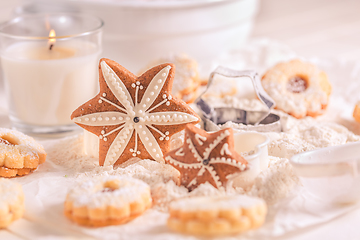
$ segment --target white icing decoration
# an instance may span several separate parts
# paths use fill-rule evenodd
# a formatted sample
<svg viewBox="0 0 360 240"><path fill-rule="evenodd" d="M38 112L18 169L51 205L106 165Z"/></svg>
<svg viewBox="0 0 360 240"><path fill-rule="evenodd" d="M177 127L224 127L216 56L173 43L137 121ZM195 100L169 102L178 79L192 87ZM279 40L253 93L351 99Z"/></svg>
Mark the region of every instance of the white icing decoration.
<svg viewBox="0 0 360 240"><path fill-rule="evenodd" d="M190 150L191 151L198 162L202 162L203 159L199 154L192 142L190 138L187 138L186 141L188 144L188 146Z"/></svg>
<svg viewBox="0 0 360 240"><path fill-rule="evenodd" d="M226 155L224 154L228 155L231 155L231 152L230 152L228 143L224 143L223 147L221 148L220 153L222 155Z"/></svg>
<svg viewBox="0 0 360 240"><path fill-rule="evenodd" d="M134 105L131 99L132 99L131 96L123 82L122 82L112 69L107 65L105 61L101 61L101 67L102 71L105 81L113 94L125 108L125 109L129 111L129 114L133 111ZM116 84L118 88L117 89L113 86Z"/></svg>
<svg viewBox="0 0 360 240"><path fill-rule="evenodd" d="M205 155L203 155L206 160L209 156L212 150L224 139L228 136L230 136L230 132L227 130L225 131L218 136L214 141L214 142L209 144L209 147L205 149L204 154Z"/></svg>
<svg viewBox="0 0 360 240"><path fill-rule="evenodd" d="M184 156L183 148L179 148L175 153L176 156Z"/></svg>
<svg viewBox="0 0 360 240"><path fill-rule="evenodd" d="M203 145L203 142L207 140L207 138L206 137L196 133L195 136L195 138L199 144L199 145Z"/></svg>
<svg viewBox="0 0 360 240"><path fill-rule="evenodd" d="M155 161L163 162L163 154L158 142L161 138L169 141L169 133L165 134L155 127L157 125L169 125L184 124L200 120L197 117L183 112L162 112L150 113L163 104L170 104L171 95L166 95L164 100L152 107L151 107L159 95L166 81L158 81L162 79L167 79L171 67L168 66L159 71L149 84L140 101L139 96L139 89L144 89L139 81L132 85L135 90L134 102L129 92L124 84L106 62L102 60L101 68L105 81L110 90L122 106L108 100L105 93L102 94L101 100L114 106L123 112L101 112L85 115L80 117L74 118L75 122L90 126L107 126L122 125L109 132L103 133L98 137L104 141L107 140L106 136L118 132L106 155L104 165L106 166L114 164L123 153L131 138L135 136L135 145L132 153L136 155L140 153L137 149L138 139L139 138L146 150ZM161 136L157 141L150 130L151 129ZM88 122L89 118L95 118L95 121ZM135 116L139 121L135 122ZM100 116L101 121L97 121ZM104 118L107 121L102 121ZM87 121L84 124L83 120Z"/></svg>
<svg viewBox="0 0 360 240"><path fill-rule="evenodd" d="M221 147L220 154L223 155L225 153L230 156L227 158L223 157L219 157L208 159L211 153L226 137L230 135L230 131L226 130L219 135L213 142L209 144L202 154L200 154L193 144L192 140L188 137L185 141L188 145L189 150L192 154L197 162L193 163L184 163L175 159L170 156L166 156L165 159L175 166L178 166L185 169L191 169L200 168L198 173L196 177L191 180L187 186L188 188L193 185L197 184L197 177L203 175L207 171L208 171L216 185L217 189L223 189L224 187L218 175L213 166L213 164L224 164L232 166L237 168L242 171L246 170L246 165L232 158L232 154L229 149L229 145L226 143ZM196 142L197 140L201 146L205 143L201 141L206 141L206 137L196 133L195 136ZM184 151L183 153L183 148L179 148L175 153L174 156L186 157ZM205 164L204 160L209 161Z"/></svg>
<svg viewBox="0 0 360 240"><path fill-rule="evenodd" d="M108 151L105 159L104 166L106 166L113 165L119 157L120 157L131 138L134 130L130 125L125 124L123 128L116 137L114 141L112 143Z"/></svg>
<svg viewBox="0 0 360 240"><path fill-rule="evenodd" d="M191 182L187 185L187 189L188 188L193 185L196 185L197 181L196 177L195 179L194 177Z"/></svg>
<svg viewBox="0 0 360 240"><path fill-rule="evenodd" d="M217 187L217 188L221 188L222 186L222 184L219 177L216 172L212 167L208 167L206 166L204 167L208 170L212 177Z"/></svg>
<svg viewBox="0 0 360 240"><path fill-rule="evenodd" d="M155 112L157 113L152 113L148 114L149 118L150 118L148 121L155 125L171 125L182 124L196 121L199 119L198 118L192 115L186 113L180 112L166 112L166 116L167 114L169 116L169 120L168 118L160 118L165 114L162 112ZM186 118L182 116L187 116L187 120Z"/></svg>
<svg viewBox="0 0 360 240"><path fill-rule="evenodd" d="M73 121L77 123L80 123L81 121L81 124L91 126L107 126L118 125L124 123L124 121L122 120L118 120L119 116L123 118L127 115L119 112L101 112L99 113L94 113L86 115L79 117L74 118ZM109 118L109 120L105 122L103 121L101 121L89 122L89 118L94 118L95 120L99 118L99 117L104 118ZM84 119L85 121L85 122L83 121ZM115 116L115 121L114 119Z"/></svg>
<svg viewBox="0 0 360 240"><path fill-rule="evenodd" d="M165 156L167 157L165 159L176 166L183 167L187 166L189 168L201 168L204 166L200 163L190 163L192 164L184 163L180 162L176 160L169 156Z"/></svg>

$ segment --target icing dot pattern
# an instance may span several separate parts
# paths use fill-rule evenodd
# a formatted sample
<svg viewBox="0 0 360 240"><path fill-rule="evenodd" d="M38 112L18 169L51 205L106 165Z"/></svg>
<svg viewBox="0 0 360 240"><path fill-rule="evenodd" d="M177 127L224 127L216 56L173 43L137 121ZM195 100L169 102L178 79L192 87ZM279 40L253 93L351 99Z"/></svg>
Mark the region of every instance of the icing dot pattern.
<svg viewBox="0 0 360 240"><path fill-rule="evenodd" d="M196 188L198 184L205 182L203 180L199 181L207 172L210 177L209 182L219 189L223 189L226 181L220 179L219 173L224 170L220 168L214 168L219 164L224 165L232 169L233 173L244 171L247 166L246 161L243 162L236 159L235 150L229 150L228 138L232 133L227 129L209 134L204 131L193 127L190 131L190 127L186 127L185 141L183 146L165 155L165 161L172 165L180 171L182 176L181 178L182 184L190 190ZM217 136L211 142L207 136ZM195 145L192 139L195 139L198 145ZM195 176L195 177L191 179L186 176Z"/></svg>
<svg viewBox="0 0 360 240"><path fill-rule="evenodd" d="M111 134L118 134L110 146L105 158L104 165L106 166L114 164L123 153L131 138L136 137L135 145L138 138L141 142L152 158L160 162L162 161L163 154L158 141L168 141L170 139L168 130L164 133L155 126L181 124L193 122L198 122L198 118L190 114L182 112L151 112L163 105L169 106L172 96L166 92L161 95L161 91L168 77L171 66L167 66L157 73L145 89L139 80L131 84L131 88L135 88L135 94L133 99L122 81L105 61L102 61L100 65L106 83L113 94L122 106L120 106L106 98L106 93L101 94L101 98L102 104L110 104L122 111L120 112L100 112L84 115L73 119L75 122L90 126L112 126L121 125L109 132L99 134L99 139L103 141L107 141L107 136ZM129 149L133 156L140 154L136 147ZM152 106L159 95L162 96L162 101ZM149 129L152 129L156 134L161 135L157 139ZM145 91L140 99L139 100L140 91Z"/></svg>

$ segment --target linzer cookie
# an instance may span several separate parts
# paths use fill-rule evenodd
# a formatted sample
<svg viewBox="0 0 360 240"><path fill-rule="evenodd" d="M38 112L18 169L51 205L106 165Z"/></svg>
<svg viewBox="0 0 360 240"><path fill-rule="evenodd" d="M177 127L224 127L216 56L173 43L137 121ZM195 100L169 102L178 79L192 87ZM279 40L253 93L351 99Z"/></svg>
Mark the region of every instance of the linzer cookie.
<svg viewBox="0 0 360 240"><path fill-rule="evenodd" d="M266 72L262 78L262 85L266 92L275 100L277 108L297 118L302 118L306 116L314 117L323 114L328 104L332 88L328 80L326 73L317 68L318 67L310 63L296 59L288 62L280 63L275 66Z"/></svg>
<svg viewBox="0 0 360 240"><path fill-rule="evenodd" d="M150 191L150 187L145 183L140 180L129 177L119 176L109 176L107 177L99 177L83 181L68 192L65 203L65 215L71 220L80 225L92 227L99 227L111 225L116 225L125 223L140 215L149 208L151 207L152 201Z"/></svg>
<svg viewBox="0 0 360 240"><path fill-rule="evenodd" d="M201 197L182 199L172 202L169 207L169 212L170 216L167 222L168 227L173 230L181 233L211 236L241 233L248 230L260 227L264 222L267 212L267 207L265 203L262 199L243 195L238 195L234 196L206 197Z"/></svg>
<svg viewBox="0 0 360 240"><path fill-rule="evenodd" d="M32 138L22 133L15 130L0 128L0 177L12 177L25 175L37 169L38 165L44 163L46 159L46 154L43 147Z"/></svg>
<svg viewBox="0 0 360 240"><path fill-rule="evenodd" d="M8 226L14 221L22 217L24 212L24 194L22 188L20 184L9 180L9 179L0 178L0 229Z"/></svg>
<svg viewBox="0 0 360 240"><path fill-rule="evenodd" d="M169 150L170 142L170 137L177 132L181 131L187 123L196 123L201 120L192 109L181 100L174 98L171 94L172 84L175 72L174 64L164 64L154 67L138 77L137 77L119 64L109 59L100 59L99 70L100 93L74 111L71 117L75 123L98 136L100 140L99 153L99 165L117 165L125 162L132 157L138 157L142 159L152 159L163 163L163 153Z"/></svg>
<svg viewBox="0 0 360 240"><path fill-rule="evenodd" d="M188 125L185 129L185 136L183 146L170 152L165 155L165 161L180 171L180 183L191 191L201 184L207 182L208 182L218 189L223 189L229 179L243 171L247 168L247 161L234 150L233 130L229 128L212 133L208 133L192 125Z"/></svg>

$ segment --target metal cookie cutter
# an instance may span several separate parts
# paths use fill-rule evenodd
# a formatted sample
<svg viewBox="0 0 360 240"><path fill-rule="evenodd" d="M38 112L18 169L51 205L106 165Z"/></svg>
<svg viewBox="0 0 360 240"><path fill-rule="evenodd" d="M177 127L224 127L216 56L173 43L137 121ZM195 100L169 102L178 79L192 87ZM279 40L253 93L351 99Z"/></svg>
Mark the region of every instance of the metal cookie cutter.
<svg viewBox="0 0 360 240"><path fill-rule="evenodd" d="M280 132L281 128L280 117L269 112L275 106L275 102L273 100L264 90L261 84L258 74L254 71L238 71L219 66L210 75L206 90L195 100L197 106L201 111L201 117L206 131L214 131L219 130L218 124L224 124L229 121L236 123L242 123L244 126L239 125L238 129L262 132L267 132L271 131ZM216 74L231 78L243 77L247 77L251 79L256 93L261 102L265 104L268 108L268 111L250 111L237 108L227 107L222 107L214 108L204 101L202 97L212 84Z"/></svg>

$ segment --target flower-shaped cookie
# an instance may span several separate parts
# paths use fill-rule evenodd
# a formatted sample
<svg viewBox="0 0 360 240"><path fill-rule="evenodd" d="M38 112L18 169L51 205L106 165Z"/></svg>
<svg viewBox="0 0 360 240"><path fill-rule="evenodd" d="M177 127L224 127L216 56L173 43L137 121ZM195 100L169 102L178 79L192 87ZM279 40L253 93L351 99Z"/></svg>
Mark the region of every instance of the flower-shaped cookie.
<svg viewBox="0 0 360 240"><path fill-rule="evenodd" d="M238 154L234 149L233 129L229 128L213 133L209 133L194 126L189 124L185 129L185 137L183 146L170 152L165 155L165 161L180 171L181 176L180 178L181 184L188 188L190 191L194 189L202 183L208 182L218 189L224 188L231 175L237 174L245 170L247 166L247 161Z"/></svg>
<svg viewBox="0 0 360 240"><path fill-rule="evenodd" d="M99 136L100 141L99 154L99 164L107 166L120 164L133 157L138 157L142 159L153 159L163 163L163 153L169 149L170 142L170 138L173 134L182 130L187 123L195 123L199 122L199 118L193 110L181 100L176 99L170 94L175 70L173 64L164 64L154 67L138 77L137 77L126 69L112 60L106 59L100 59L99 71L100 93L74 111L71 117L75 123L87 130Z"/></svg>

